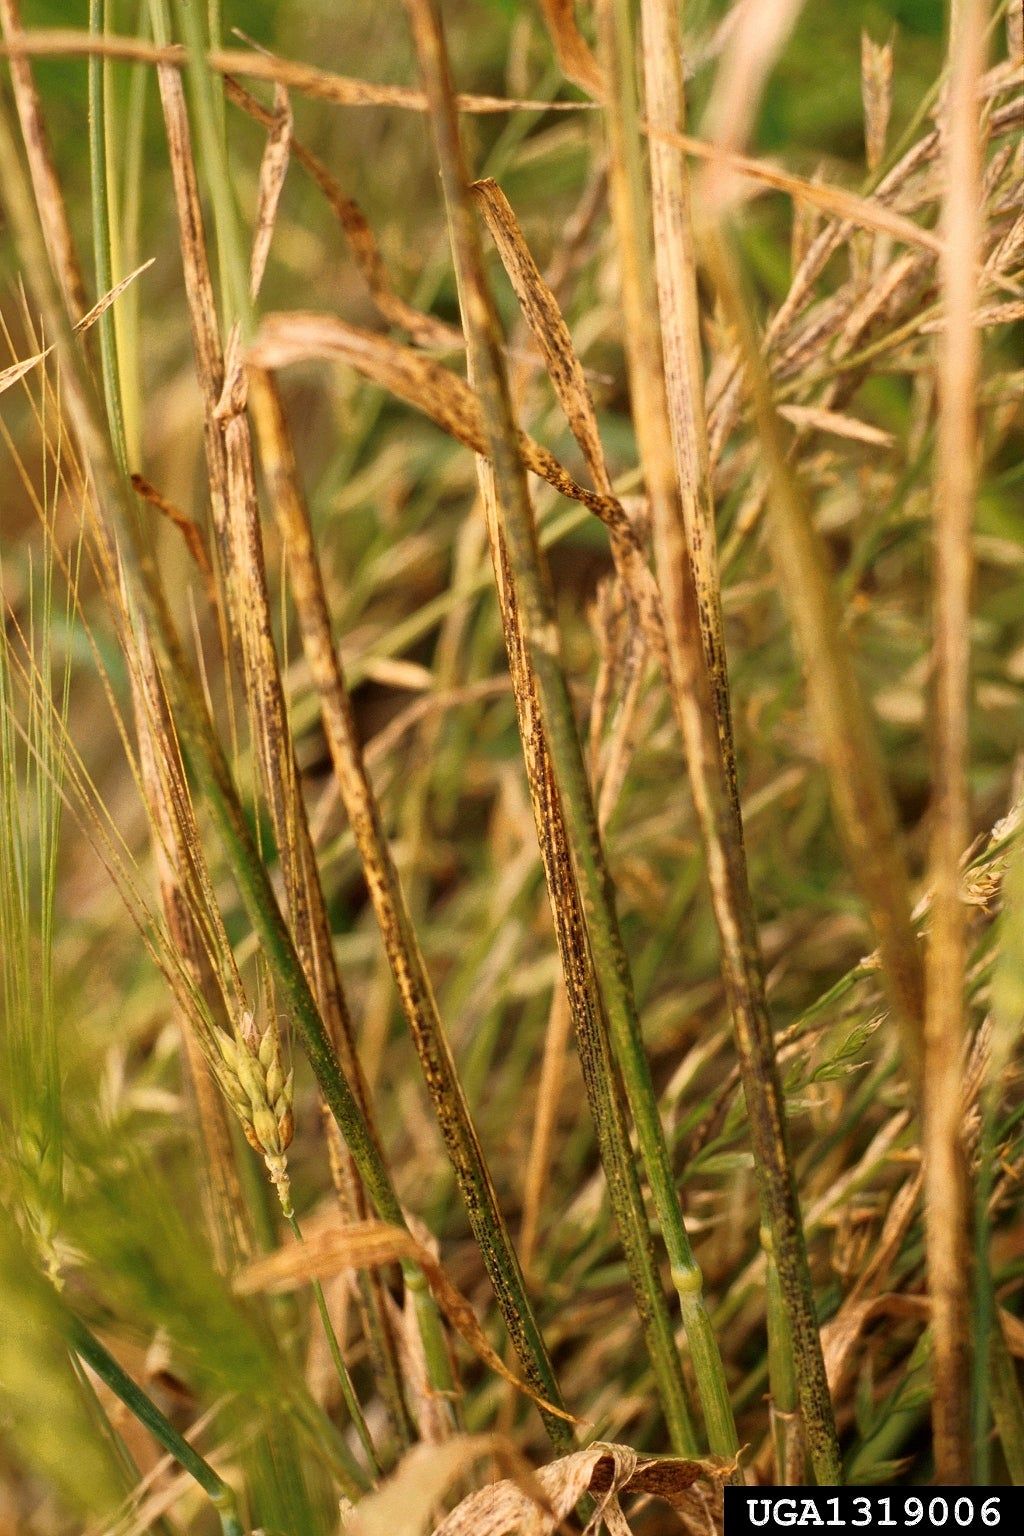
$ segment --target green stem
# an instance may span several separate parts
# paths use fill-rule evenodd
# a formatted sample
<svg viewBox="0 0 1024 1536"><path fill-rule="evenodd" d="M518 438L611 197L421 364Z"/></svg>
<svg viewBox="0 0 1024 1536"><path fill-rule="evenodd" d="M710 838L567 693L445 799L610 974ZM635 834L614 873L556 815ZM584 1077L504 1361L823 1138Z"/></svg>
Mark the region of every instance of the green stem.
<svg viewBox="0 0 1024 1536"><path fill-rule="evenodd" d="M218 109L212 76L206 60L207 42L200 5L182 0L174 0L175 12L188 49L188 75L214 211L225 332L236 322L240 325L243 341L251 336L254 323L247 268L237 208L227 160L223 108ZM155 42L165 45L172 41L168 0L150 0Z"/></svg>
<svg viewBox="0 0 1024 1536"><path fill-rule="evenodd" d="M108 103L105 60L97 53L88 60L90 196L97 301L113 288L110 215L107 171ZM112 443L121 469L128 465L113 312L109 307L98 319L103 390ZM89 0L89 33L100 37L105 31L107 0Z"/></svg>
<svg viewBox="0 0 1024 1536"><path fill-rule="evenodd" d="M382 1470L357 1396L345 1362L320 1281L314 1278L312 1284L314 1295L325 1335L349 1415L353 1423L370 1466L375 1476L380 1476ZM302 1232L294 1213L286 1217L289 1227L298 1241L302 1242Z"/></svg>
<svg viewBox="0 0 1024 1536"><path fill-rule="evenodd" d="M235 1493L202 1456L185 1440L148 1396L121 1367L101 1343L79 1319L71 1317L69 1328L71 1346L139 1421L207 1494L219 1514L223 1536L245 1536L239 1519Z"/></svg>
<svg viewBox="0 0 1024 1536"><path fill-rule="evenodd" d="M804 1482L804 1461L800 1412L792 1345L782 1291L769 1228L762 1229L762 1244L766 1258L766 1275L769 1387L771 1396L770 1409L772 1437L775 1456L775 1481L781 1485Z"/></svg>

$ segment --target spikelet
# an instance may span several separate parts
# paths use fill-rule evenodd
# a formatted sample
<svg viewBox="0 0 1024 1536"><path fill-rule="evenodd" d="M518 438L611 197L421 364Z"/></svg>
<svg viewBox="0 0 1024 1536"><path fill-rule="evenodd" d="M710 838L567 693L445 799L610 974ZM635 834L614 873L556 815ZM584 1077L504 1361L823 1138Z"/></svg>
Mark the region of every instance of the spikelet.
<svg viewBox="0 0 1024 1536"><path fill-rule="evenodd" d="M286 1154L293 1132L293 1071L285 1073L277 1022L270 1018L261 1031L250 1011L244 1010L232 1038L220 1031L214 1032L221 1059L214 1063L218 1078L251 1146L262 1156L280 1199L284 1216L293 1215Z"/></svg>

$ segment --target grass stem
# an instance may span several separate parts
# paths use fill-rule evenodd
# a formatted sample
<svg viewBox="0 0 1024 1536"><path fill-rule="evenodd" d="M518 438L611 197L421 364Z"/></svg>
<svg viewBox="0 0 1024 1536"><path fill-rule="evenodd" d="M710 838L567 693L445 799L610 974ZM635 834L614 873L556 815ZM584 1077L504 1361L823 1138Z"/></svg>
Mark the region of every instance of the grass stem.
<svg viewBox="0 0 1024 1536"><path fill-rule="evenodd" d="M187 1472L207 1495L217 1511L223 1536L244 1536L234 1492L213 1468L179 1433L151 1399L126 1373L96 1336L78 1318L72 1318L69 1325L70 1343L74 1350L152 1435L166 1452Z"/></svg>

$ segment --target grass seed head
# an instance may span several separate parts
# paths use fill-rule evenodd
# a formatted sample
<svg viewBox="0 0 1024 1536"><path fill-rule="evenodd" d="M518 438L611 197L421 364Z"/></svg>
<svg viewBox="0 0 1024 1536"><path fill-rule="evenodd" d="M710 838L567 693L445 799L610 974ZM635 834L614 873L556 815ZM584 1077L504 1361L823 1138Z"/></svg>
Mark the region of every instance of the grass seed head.
<svg viewBox="0 0 1024 1536"><path fill-rule="evenodd" d="M262 1156L279 1196L285 1217L291 1217L292 1211L286 1153L293 1136L293 1071L285 1071L278 1025L272 1018L260 1029L251 1013L245 1010L232 1038L218 1031L217 1042L222 1060L217 1064L217 1076L251 1146Z"/></svg>

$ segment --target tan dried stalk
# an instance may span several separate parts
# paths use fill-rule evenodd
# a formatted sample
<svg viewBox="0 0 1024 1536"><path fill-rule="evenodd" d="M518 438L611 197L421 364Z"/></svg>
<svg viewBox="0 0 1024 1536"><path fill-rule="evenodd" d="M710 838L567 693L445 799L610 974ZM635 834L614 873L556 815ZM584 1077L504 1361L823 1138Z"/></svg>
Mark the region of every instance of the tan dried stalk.
<svg viewBox="0 0 1024 1536"><path fill-rule="evenodd" d="M334 955L328 916L298 777L272 627L256 495L252 445L247 417L234 403L220 338L182 84L177 71L160 67L158 77L170 155L183 265L197 370L204 403L204 446L221 577L226 581L232 632L239 638L252 736L280 857L290 926L302 966L341 1064L370 1131L376 1137L371 1106L354 1043L354 1031ZM397 1426L407 1425L397 1355L378 1280L371 1276L360 1284L361 1314L381 1384ZM332 1177L343 1212L350 1221L365 1217L367 1204L337 1124L326 1111L322 1115ZM287 159L270 160L270 183L261 175L261 200L269 209L259 227L270 230ZM254 252L254 270L261 265L259 247Z"/></svg>
<svg viewBox="0 0 1024 1536"><path fill-rule="evenodd" d="M573 861L571 838L540 705L499 510L492 465L482 457L478 459L478 475L486 515L489 544L532 807L563 976L587 1095L616 1223L622 1241L636 1306L652 1363L673 1445L679 1450L694 1446L695 1438L671 1325L658 1273L643 1198L631 1146L620 1072L610 1045L599 985L589 948L585 910Z"/></svg>
<svg viewBox="0 0 1024 1536"><path fill-rule="evenodd" d="M113 551L103 543L102 527L92 519L93 537L101 542L97 552L98 569L128 657L142 784L154 829L153 845L168 932L194 984L213 1009L223 1005L179 875L185 855L178 828L165 794L167 745L174 739L145 631L134 636L121 597ZM11 59L12 78L37 205L50 260L75 330L83 330L109 306L113 293L89 308L75 245L55 170L29 59L23 55ZM251 1252L252 1237L222 1102L212 1083L206 1058L183 1010L182 1035L205 1155L203 1162L213 1233L220 1263L226 1267L234 1256ZM21 31L16 0L1 0L0 21L7 38ZM118 294L137 273L115 286Z"/></svg>
<svg viewBox="0 0 1024 1536"><path fill-rule="evenodd" d="M520 1228L519 1249L522 1265L528 1277L532 1275L545 1190L550 1178L555 1127L564 1079L566 1054L573 1023L573 1012L564 987L556 986L551 1000L536 1095L536 1106L523 1185L523 1210Z"/></svg>
<svg viewBox="0 0 1024 1536"><path fill-rule="evenodd" d="M548 576L542 563L526 477L528 439L517 428L511 402L497 317L487 284L459 132L457 112L439 13L432 0L411 0L408 6L420 70L431 105L431 121L440 164L467 341L471 387L478 388L488 454L493 463L493 488L500 506L528 665L550 749L553 780L562 803L587 926L589 948L637 1131L680 1303L713 1447L734 1450L735 1434L722 1363L704 1303L700 1277L682 1217L640 1025L574 714L559 654L558 628Z"/></svg>
<svg viewBox="0 0 1024 1536"><path fill-rule="evenodd" d="M603 0L598 9L599 54L608 85L609 178L621 273L626 346L638 447L652 509L656 568L665 612L670 697L683 740L693 795L704 843L727 990L742 1072L760 1188L794 1351L809 1450L819 1482L837 1482L841 1465L818 1332L798 1195L788 1147L784 1102L765 997L756 925L748 887L732 755L723 753L722 736L729 737L727 682L715 613L717 584L713 543L709 542L710 499L692 475L701 469L699 396L693 400L692 339L683 334L693 302L663 316L663 325L680 328L673 351L674 413L683 474L677 475L651 268L648 214L640 157L638 115L632 85L633 53L629 7L614 0ZM671 259L687 260L680 186L660 185L664 224L672 201ZM694 501L690 521L700 542L702 614L680 496L681 484ZM670 80L655 77L655 108L660 114L681 112L681 95L674 99ZM662 302L675 304L678 277L661 274ZM719 671L711 678L701 636L702 628Z"/></svg>
<svg viewBox="0 0 1024 1536"><path fill-rule="evenodd" d="M941 223L945 246L940 265L945 324L938 343L939 412L935 470L933 784L928 868L933 902L927 942L923 1093L923 1142L928 1284L932 1308L933 1354L932 1420L936 1476L940 1483L966 1484L971 1474L969 1407L971 1298L968 1176L962 1140L962 1078L967 1024L965 1000L966 914L961 895L960 855L970 836L970 806L967 780L970 689L970 597L973 563L973 526L979 449L975 420L980 350L974 314L981 249L981 162L976 102L984 66L985 0L962 0L954 9L950 43L950 74L945 119L945 188Z"/></svg>
<svg viewBox="0 0 1024 1536"><path fill-rule="evenodd" d="M205 65L214 72L273 83L340 107L391 107L422 113L428 109L423 93L401 86L375 84L261 52L232 49L210 49L205 56ZM87 57L98 53L110 59L141 62L183 70L189 66L189 54L180 46L105 33L101 38L84 31L54 28L37 31L19 28L11 34L2 50L11 58L42 57ZM458 96L459 111L484 115L514 111L575 112L587 104L469 94Z"/></svg>
<svg viewBox="0 0 1024 1536"><path fill-rule="evenodd" d="M809 698L841 836L877 941L888 995L899 1030L907 1072L915 1088L920 1082L923 969L911 912L909 877L871 715L859 687L840 622L825 555L805 495L790 466L789 446L778 418L762 343L755 333L724 220L731 200L730 174L724 165L711 165L702 180L700 190L707 214L703 248L735 338L768 470L774 535L771 547L783 596L803 659ZM743 138L738 125L752 120L755 105L736 82L750 81L759 92L794 13L792 0L779 0L764 13L765 35L761 39L738 32L722 63L707 115L720 142L733 151ZM832 232L825 230L809 254L797 283L805 284L829 249ZM787 302L792 313L796 298L792 292Z"/></svg>
<svg viewBox="0 0 1024 1536"><path fill-rule="evenodd" d="M165 667L164 676L176 723L214 816L247 913L280 980L319 1083L378 1211L399 1224L404 1220L387 1168L338 1062L265 869L255 847L224 755L212 726L199 683L181 645L152 556L145 529L137 520L132 495L115 459L100 404L87 369L83 368L73 331L50 273L31 193L22 176L15 143L0 104L0 128L6 171L2 199L25 275L62 362L65 408L92 476L106 549L112 550L111 536L101 518L116 514L119 528L126 534L131 576L146 619L159 641ZM421 1302L426 1286L414 1270L405 1278L418 1299L417 1314L432 1357L448 1366L433 1306Z"/></svg>
<svg viewBox="0 0 1024 1536"><path fill-rule="evenodd" d="M739 806L717 559L714 509L704 398L704 385L688 167L667 137L681 134L685 124L681 37L677 9L665 0L642 0L641 10L646 113L650 128L650 167L655 260L666 405L675 460L676 480L722 754L740 837Z"/></svg>
<svg viewBox="0 0 1024 1536"><path fill-rule="evenodd" d="M437 1119L502 1315L533 1392L548 1403L561 1406L557 1384L498 1201L437 1009L432 985L366 768L338 652L333 639L325 590L287 425L273 379L260 369L249 369L252 404L288 565L307 660L320 701L322 717L341 796L352 830L406 1020L417 1049ZM545 1424L556 1446L566 1444L569 1437L564 1419L545 1411Z"/></svg>

